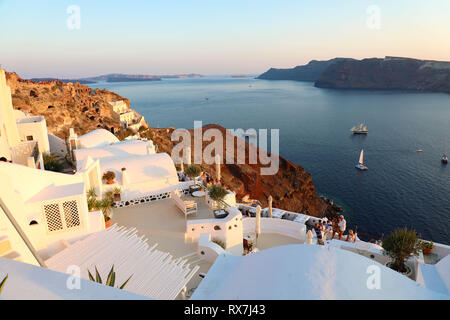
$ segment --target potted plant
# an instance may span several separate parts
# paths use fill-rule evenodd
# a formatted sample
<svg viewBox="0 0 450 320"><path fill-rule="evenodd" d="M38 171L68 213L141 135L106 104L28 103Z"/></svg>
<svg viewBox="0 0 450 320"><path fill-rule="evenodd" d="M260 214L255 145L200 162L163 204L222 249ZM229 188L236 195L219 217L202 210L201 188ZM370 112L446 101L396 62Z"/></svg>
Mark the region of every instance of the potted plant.
<svg viewBox="0 0 450 320"><path fill-rule="evenodd" d="M115 202L117 202L121 200L121 188L119 187L115 187L113 190L113 198Z"/></svg>
<svg viewBox="0 0 450 320"><path fill-rule="evenodd" d="M196 177L200 176L202 171L200 167L196 165L191 165L187 167L185 171L187 176L194 180L194 184L196 184Z"/></svg>
<svg viewBox="0 0 450 320"><path fill-rule="evenodd" d="M390 268L404 274L408 275L413 271L406 264L406 260L413 256L417 256L422 248L420 240L419 241L420 235L417 234L415 230L408 230L405 226L405 228L396 229L385 238L382 240L383 254L388 255L392 260L385 265Z"/></svg>
<svg viewBox="0 0 450 320"><path fill-rule="evenodd" d="M430 255L434 247L434 245L433 241L427 242L428 241L423 241L422 244L422 251L424 255Z"/></svg>
<svg viewBox="0 0 450 320"><path fill-rule="evenodd" d="M108 183L106 184L113 184L114 182L115 177L115 173L111 171L108 171L104 173L102 178Z"/></svg>
<svg viewBox="0 0 450 320"><path fill-rule="evenodd" d="M102 200L97 202L97 206L102 212L104 216L105 222L105 228L109 228L110 226L111 221L110 212L112 211L113 207L113 206L112 202L110 198L106 198Z"/></svg>
<svg viewBox="0 0 450 320"><path fill-rule="evenodd" d="M223 205L226 204L223 200L227 194L227 192L224 188L219 185L213 185L208 188L208 196L214 201L215 201L219 208L220 209L222 209Z"/></svg>

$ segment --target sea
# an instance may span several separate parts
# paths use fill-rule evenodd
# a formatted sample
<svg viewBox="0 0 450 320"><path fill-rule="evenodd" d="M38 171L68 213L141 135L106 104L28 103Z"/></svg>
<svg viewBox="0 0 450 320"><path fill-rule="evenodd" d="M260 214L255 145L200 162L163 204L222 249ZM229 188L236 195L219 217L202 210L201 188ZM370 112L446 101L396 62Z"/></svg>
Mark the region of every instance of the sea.
<svg viewBox="0 0 450 320"><path fill-rule="evenodd" d="M231 129L279 129L280 155L302 166L310 173L319 194L330 198L343 208L348 227L374 238L380 238L396 228L406 227L415 229L423 238L450 245L450 165L442 165L441 160L443 152L450 154L450 94L397 91L344 90L317 88L310 82L257 80L252 76L245 78L234 78L230 76L208 76L199 78L175 79L165 79L161 81L109 83L101 82L89 85L94 88L106 88L129 99L131 107L143 115L151 127L172 127L192 129L195 121L201 121L205 124L216 123ZM361 122L367 125L368 135L352 135L350 129ZM362 172L354 168L364 148L364 163L370 169Z"/></svg>

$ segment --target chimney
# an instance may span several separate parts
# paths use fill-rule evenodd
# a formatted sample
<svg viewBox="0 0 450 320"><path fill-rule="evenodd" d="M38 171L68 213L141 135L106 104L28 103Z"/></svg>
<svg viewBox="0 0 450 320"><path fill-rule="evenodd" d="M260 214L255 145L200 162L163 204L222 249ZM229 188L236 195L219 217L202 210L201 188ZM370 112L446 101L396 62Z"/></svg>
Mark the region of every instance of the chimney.
<svg viewBox="0 0 450 320"><path fill-rule="evenodd" d="M123 168L121 169L122 173L122 184L123 186L127 186L129 183L128 175L126 169L127 168Z"/></svg>

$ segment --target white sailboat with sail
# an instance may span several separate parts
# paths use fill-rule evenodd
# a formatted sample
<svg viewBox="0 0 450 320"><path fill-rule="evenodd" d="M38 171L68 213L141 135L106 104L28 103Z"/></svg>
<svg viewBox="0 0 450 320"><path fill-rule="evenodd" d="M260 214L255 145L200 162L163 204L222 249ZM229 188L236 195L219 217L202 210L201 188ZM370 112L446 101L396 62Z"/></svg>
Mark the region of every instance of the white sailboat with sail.
<svg viewBox="0 0 450 320"><path fill-rule="evenodd" d="M364 156L364 150L362 149L360 154L359 161L357 165L355 167L360 170L368 170L368 167L365 166L363 162Z"/></svg>

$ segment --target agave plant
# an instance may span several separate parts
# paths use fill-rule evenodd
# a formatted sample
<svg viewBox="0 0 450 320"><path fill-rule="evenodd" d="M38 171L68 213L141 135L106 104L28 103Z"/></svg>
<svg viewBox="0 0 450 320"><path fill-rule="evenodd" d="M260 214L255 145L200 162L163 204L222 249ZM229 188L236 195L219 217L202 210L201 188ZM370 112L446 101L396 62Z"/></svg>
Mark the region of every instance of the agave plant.
<svg viewBox="0 0 450 320"><path fill-rule="evenodd" d="M105 285L112 287L116 286L115 285L116 274L114 270L114 265L113 265L107 277ZM93 275L90 273L89 269L88 272L89 278L91 281L103 284L103 282L99 273L97 267L95 267L95 271L96 275L94 279ZM128 283L132 276L132 275L119 287L117 288L122 289L128 284Z"/></svg>
<svg viewBox="0 0 450 320"><path fill-rule="evenodd" d="M8 274L7 274L4 279L0 282L0 295L3 289L7 279L8 279Z"/></svg>

